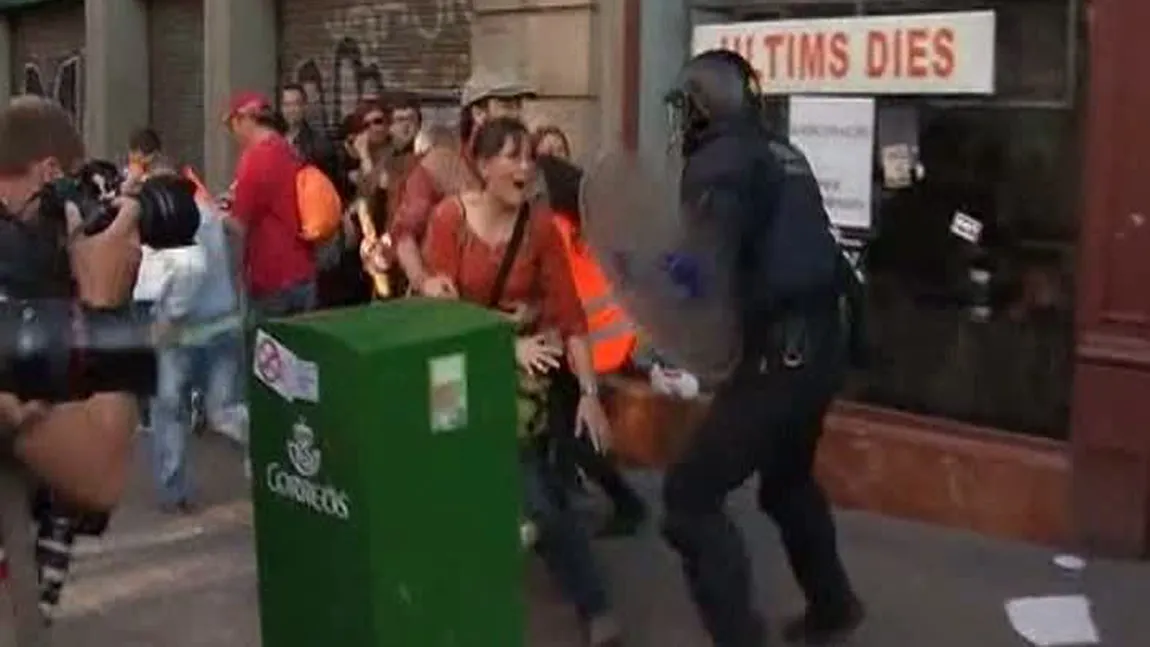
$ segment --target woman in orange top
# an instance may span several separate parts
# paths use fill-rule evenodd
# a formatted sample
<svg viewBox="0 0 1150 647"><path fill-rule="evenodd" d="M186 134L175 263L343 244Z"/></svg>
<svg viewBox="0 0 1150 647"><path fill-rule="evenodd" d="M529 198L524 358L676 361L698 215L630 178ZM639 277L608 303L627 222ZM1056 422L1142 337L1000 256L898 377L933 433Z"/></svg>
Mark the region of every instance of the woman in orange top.
<svg viewBox="0 0 1150 647"><path fill-rule="evenodd" d="M538 158L537 166L545 181L555 222L564 240L566 255L571 266L577 290L587 313L593 360L597 374L617 372L629 363L636 342L634 328L620 307L611 299L610 286L598 265L581 239L579 229L581 218L578 195L582 172L579 168L559 158L543 155ZM596 452L584 442L570 434L560 434L558 438L559 466L567 482L577 489L577 474L579 469L611 499L614 513L599 532L601 536L629 536L637 532L647 516L646 505L624 479L612 461ZM571 405L562 401L564 394L570 397L570 388L556 390L552 411L555 416L570 416ZM558 423L556 427L569 428L566 424Z"/></svg>
<svg viewBox="0 0 1150 647"><path fill-rule="evenodd" d="M626 313L612 296L611 286L581 236L581 216L578 195L582 172L578 167L560 158L548 155L541 155L536 163L545 180L552 209L557 215L555 221L563 238L566 254L572 270L577 291L587 315L593 360L598 374L618 372L627 365L637 344L636 329Z"/></svg>
<svg viewBox="0 0 1150 647"><path fill-rule="evenodd" d="M537 547L549 569L585 621L590 645L598 647L619 646L620 633L609 607L604 585L575 512L556 497L557 475L542 449L539 422L546 403L531 402L531 396L547 392L532 386L558 369L565 353L582 387L576 414L577 425L599 446L609 434L586 339L586 323L564 255L561 241L548 212L532 209L528 202L534 164L528 133L520 120L498 117L483 124L472 140L471 152L482 188L443 200L432 213L424 243L424 263L428 276L448 285L459 298L506 313L521 330L515 346L515 358L520 368L521 430L526 512L540 532ZM506 262L511 262L503 284L499 286L500 268Z"/></svg>

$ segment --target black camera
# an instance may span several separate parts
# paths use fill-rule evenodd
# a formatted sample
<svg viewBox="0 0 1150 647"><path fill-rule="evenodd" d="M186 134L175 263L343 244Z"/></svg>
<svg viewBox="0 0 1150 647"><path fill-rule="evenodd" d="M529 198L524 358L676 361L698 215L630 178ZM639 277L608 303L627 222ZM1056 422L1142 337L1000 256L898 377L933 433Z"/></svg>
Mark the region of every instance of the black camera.
<svg viewBox="0 0 1150 647"><path fill-rule="evenodd" d="M84 233L91 235L105 230L118 216L116 202L124 179L114 163L93 160L77 174L47 187L40 202L38 218L22 221L9 215L0 219L0 391L13 393L25 400L64 401L100 391L125 391L146 394L154 390L155 361L150 339L150 318L147 312L134 304L108 310L90 309L75 302L65 226L65 204L71 202L79 208ZM141 242L157 250L193 245L201 221L193 183L174 174L154 176L143 182L135 196L141 203L139 229Z"/></svg>
<svg viewBox="0 0 1150 647"><path fill-rule="evenodd" d="M166 249L193 245L200 223L200 212L195 197L196 187L193 182L174 173L166 174L154 174L142 183L134 196L141 206L139 227L141 242L155 249ZM70 195L60 196L76 204L80 210L83 222L83 231L90 236L105 230L116 218L119 209L112 203L120 196L125 179L117 165L105 160L94 160L85 164L75 176L75 188Z"/></svg>

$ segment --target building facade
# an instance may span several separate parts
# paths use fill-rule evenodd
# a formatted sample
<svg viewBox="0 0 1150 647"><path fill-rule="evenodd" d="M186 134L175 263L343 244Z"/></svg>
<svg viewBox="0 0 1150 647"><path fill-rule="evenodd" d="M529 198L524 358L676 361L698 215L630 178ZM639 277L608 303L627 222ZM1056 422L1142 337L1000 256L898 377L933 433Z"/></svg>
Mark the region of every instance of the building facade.
<svg viewBox="0 0 1150 647"><path fill-rule="evenodd" d="M1146 354L1150 301L1145 295L1148 189L1135 168L1148 127L1135 116L1150 106L1147 85L1111 70L1135 50L1136 25L1150 16L1150 7L1137 1L721 0L690 3L654 18L695 36L682 41L687 48L723 47L740 51L757 67L777 126L800 138L812 115L808 98L825 105L863 103L874 124L857 173L865 178L857 203L873 219L858 238L869 277L873 362L855 375L829 423L819 465L838 503L1019 538L1087 547L1118 556L1150 555L1150 443ZM664 78L672 68L644 49L643 70ZM642 123L640 131L659 141L658 126ZM819 159L843 158L847 147Z"/></svg>
<svg viewBox="0 0 1150 647"><path fill-rule="evenodd" d="M657 159L665 150L669 128L662 98L691 49L696 27L752 25L745 38L730 30L725 44L765 61L754 36L785 20L801 27L887 16L914 21L924 14L993 11L995 28L978 50L991 59L990 86L977 91L854 91L845 96L874 100L874 228L864 240L874 306L876 362L857 374L830 419L819 465L838 503L1035 541L1079 544L1117 555L1150 554L1150 300L1144 286L1150 271L1150 185L1140 175L1143 143L1150 144L1150 87L1123 71L1141 54L1139 28L1150 20L1150 4L1139 0L457 0L0 0L0 98L27 91L52 96L76 116L95 155L118 156L133 128L149 122L162 131L176 156L202 167L211 187L227 186L235 154L219 120L229 95L238 88L272 91L283 82L299 82L316 98L314 121L333 128L364 95L395 89L414 90L434 105L433 118L451 120L459 87L477 69L516 70L540 90L529 120L568 129L580 158L622 143ZM952 232L957 212L980 221L977 244L957 243ZM769 103L781 128L791 121L791 93L771 90ZM899 146L908 179L890 180L883 157L888 146Z"/></svg>
<svg viewBox="0 0 1150 647"><path fill-rule="evenodd" d="M540 3L492 0L411 0L384 3L361 0L0 0L0 97L29 92L55 97L77 117L93 155L121 156L131 130L147 123L160 130L173 156L202 169L210 186L226 187L235 155L220 122L229 94L240 88L273 92L281 83L300 82L314 97L315 123L333 130L361 98L389 91L411 91L425 99L431 119L456 120L458 91L476 67L517 72L537 87L541 98L530 107L529 121L559 125L569 131L579 151L594 151L602 139L620 131L622 80L618 61L623 23L622 3L581 0Z"/></svg>

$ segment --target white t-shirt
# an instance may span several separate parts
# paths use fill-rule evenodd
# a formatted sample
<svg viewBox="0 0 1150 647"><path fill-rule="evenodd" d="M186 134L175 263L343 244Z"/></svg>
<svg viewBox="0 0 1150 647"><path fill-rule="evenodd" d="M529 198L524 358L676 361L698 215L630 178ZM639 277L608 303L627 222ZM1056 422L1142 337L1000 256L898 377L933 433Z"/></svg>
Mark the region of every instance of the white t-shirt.
<svg viewBox="0 0 1150 647"><path fill-rule="evenodd" d="M189 313L207 273L208 265L207 254L203 247L198 245L162 250L156 250L146 246L142 247L141 261L133 297L136 301L154 303L157 316L169 320L181 319Z"/></svg>

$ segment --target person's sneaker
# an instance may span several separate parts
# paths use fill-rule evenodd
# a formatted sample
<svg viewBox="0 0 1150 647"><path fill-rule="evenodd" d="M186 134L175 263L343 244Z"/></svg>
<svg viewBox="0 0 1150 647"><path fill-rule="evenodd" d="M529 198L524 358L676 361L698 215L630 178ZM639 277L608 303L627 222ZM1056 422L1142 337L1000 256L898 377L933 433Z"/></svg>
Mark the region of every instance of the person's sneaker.
<svg viewBox="0 0 1150 647"><path fill-rule="evenodd" d="M813 646L833 645L849 637L864 621L866 614L863 604L858 599L853 599L844 612L832 615L808 611L804 615L791 619L784 624L782 631L783 640L790 644Z"/></svg>
<svg viewBox="0 0 1150 647"><path fill-rule="evenodd" d="M189 515L193 514L197 511L197 507L194 502L188 499L184 499L177 502L168 502L161 504L160 508L163 513L173 515Z"/></svg>
<svg viewBox="0 0 1150 647"><path fill-rule="evenodd" d="M587 625L587 647L623 647L621 626L612 614L602 614L591 619Z"/></svg>

